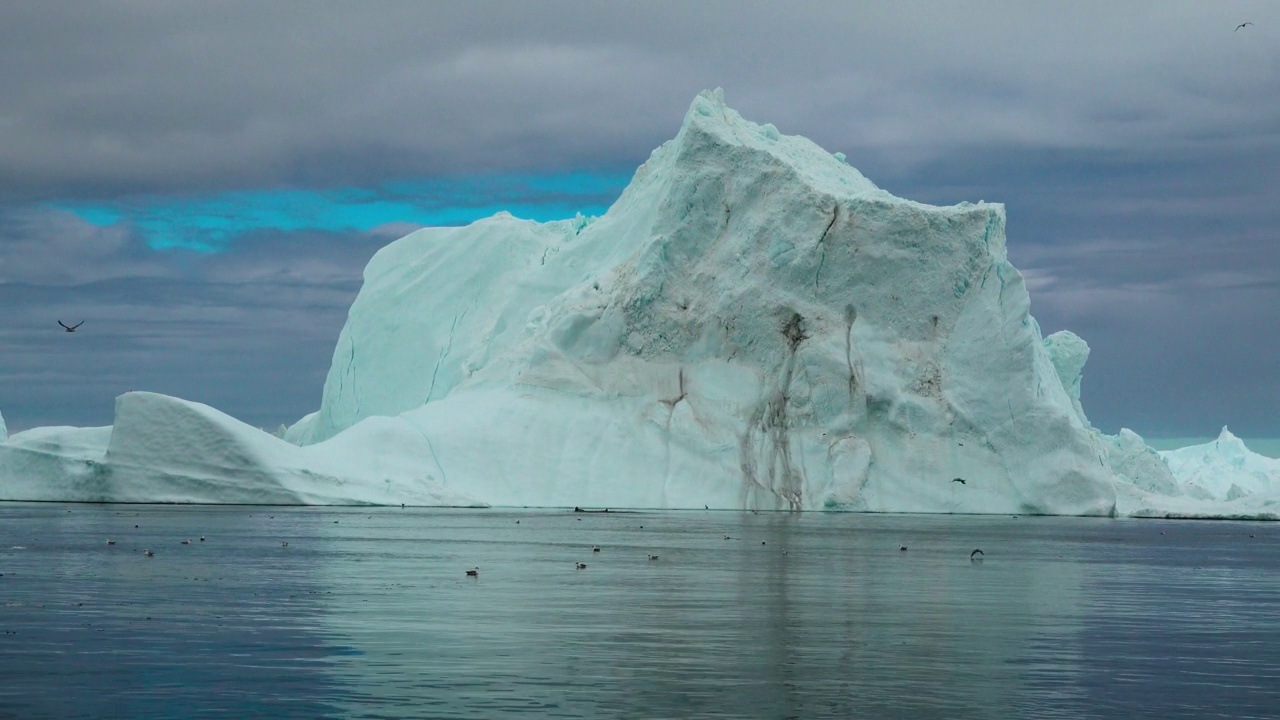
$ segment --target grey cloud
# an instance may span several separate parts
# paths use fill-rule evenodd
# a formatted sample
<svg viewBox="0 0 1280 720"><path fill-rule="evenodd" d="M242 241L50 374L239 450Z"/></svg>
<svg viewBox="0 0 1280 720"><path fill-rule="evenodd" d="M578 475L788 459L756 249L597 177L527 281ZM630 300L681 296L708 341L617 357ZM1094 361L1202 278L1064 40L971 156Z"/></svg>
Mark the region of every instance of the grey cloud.
<svg viewBox="0 0 1280 720"><path fill-rule="evenodd" d="M11 431L47 424L109 425L116 395L142 388L207 403L246 421L267 427L293 420L318 406L323 380L339 331L360 284L362 267L386 238L316 233L263 233L236 244L231 251L215 255L146 249L135 239L120 240L123 230L99 231L119 241L96 248L94 262L76 266L73 277L57 271L68 259L42 255L27 257L0 243L5 261L20 257L28 269L25 281L0 281L0 348L0 404ZM51 240L76 222L52 213L44 231ZM76 334L63 333L58 320L86 323Z"/></svg>
<svg viewBox="0 0 1280 720"><path fill-rule="evenodd" d="M899 161L928 160L959 146L999 144L1095 148L1167 148L1219 136L1275 144L1280 117L1280 47L1265 34L1280 26L1280 8L1267 3L1085 3L859 4L814 2L795 7L753 2L551 3L189 3L128 2L109 5L11 4L0 10L0 61L11 70L0 79L6 141L0 155L7 193L30 197L257 185L362 182L396 176L573 165L633 165L670 132L695 91L722 84L742 112L846 150L892 149ZM1257 23L1250 34L1228 32L1246 12Z"/></svg>

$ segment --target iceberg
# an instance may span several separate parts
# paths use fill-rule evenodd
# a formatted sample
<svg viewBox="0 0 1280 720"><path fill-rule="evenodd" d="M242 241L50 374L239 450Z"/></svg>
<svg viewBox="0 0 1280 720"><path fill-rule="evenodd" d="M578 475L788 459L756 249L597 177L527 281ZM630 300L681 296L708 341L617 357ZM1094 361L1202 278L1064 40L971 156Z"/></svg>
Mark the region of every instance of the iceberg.
<svg viewBox="0 0 1280 720"><path fill-rule="evenodd" d="M124 499L142 501L423 504L1100 515L1145 514L1218 502L1205 483L1179 482L1163 458L1130 431L1109 438L1090 426L1079 398L1088 345L1069 331L1041 337L1023 278L1006 258L1004 206L985 202L936 207L898 198L874 185L839 154L740 117L716 90L695 98L676 137L655 150L605 216L539 223L502 213L467 226L421 229L382 248L365 268L364 283L339 336L318 409L285 430L282 440L199 404L147 393L128 393L118 400L113 428L46 428L19 433L0 446L0 496L11 499Z"/></svg>
<svg viewBox="0 0 1280 720"><path fill-rule="evenodd" d="M1269 458L1249 450L1244 443L1224 426L1218 438L1212 442L1160 453L1179 480L1191 489L1198 490L1199 494L1220 501L1233 501L1247 496L1280 494L1280 459Z"/></svg>

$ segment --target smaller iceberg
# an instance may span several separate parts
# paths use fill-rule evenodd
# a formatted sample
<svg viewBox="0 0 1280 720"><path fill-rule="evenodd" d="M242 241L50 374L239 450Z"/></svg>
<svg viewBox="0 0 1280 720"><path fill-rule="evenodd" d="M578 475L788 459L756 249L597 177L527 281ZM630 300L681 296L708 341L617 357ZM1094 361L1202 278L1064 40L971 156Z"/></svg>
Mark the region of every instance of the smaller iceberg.
<svg viewBox="0 0 1280 720"><path fill-rule="evenodd" d="M1268 520L1280 520L1280 461L1250 451L1241 440L1224 428L1218 439L1207 443L1156 453L1177 485L1173 493L1165 492L1139 484L1118 484L1118 505L1120 514L1136 517L1201 518Z"/></svg>
<svg viewBox="0 0 1280 720"><path fill-rule="evenodd" d="M1269 458L1249 450L1244 443L1224 426L1217 439L1208 443L1186 447L1161 453L1174 475L1186 486L1199 490L1216 500L1227 501L1249 496L1280 494L1280 459Z"/></svg>

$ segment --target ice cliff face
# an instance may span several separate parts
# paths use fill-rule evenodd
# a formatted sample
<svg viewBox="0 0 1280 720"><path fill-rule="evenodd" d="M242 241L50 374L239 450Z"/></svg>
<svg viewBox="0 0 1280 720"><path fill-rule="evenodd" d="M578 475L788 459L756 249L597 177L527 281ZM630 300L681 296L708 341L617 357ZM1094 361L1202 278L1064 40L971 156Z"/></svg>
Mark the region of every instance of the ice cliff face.
<svg viewBox="0 0 1280 720"><path fill-rule="evenodd" d="M895 198L812 142L743 120L714 92L696 98L677 137L654 152L612 209L601 219L538 224L500 216L463 228L425 229L388 246L373 259L336 350L319 412L290 429L289 438L302 444L323 440L376 415L398 415L427 434L451 482L492 503L583 504L587 496L615 504L775 508L1108 514L1115 504L1111 478L1032 318L1023 278L1005 259L1003 206L990 204L933 207Z"/></svg>

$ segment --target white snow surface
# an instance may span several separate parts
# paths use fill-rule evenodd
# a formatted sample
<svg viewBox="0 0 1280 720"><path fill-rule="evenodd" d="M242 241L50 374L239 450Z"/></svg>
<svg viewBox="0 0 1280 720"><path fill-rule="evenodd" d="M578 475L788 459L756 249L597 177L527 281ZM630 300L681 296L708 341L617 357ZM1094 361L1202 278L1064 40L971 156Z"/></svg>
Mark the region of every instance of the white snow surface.
<svg viewBox="0 0 1280 720"><path fill-rule="evenodd" d="M284 504L363 504L474 505L469 497L446 489L419 458L430 453L425 439L391 418L375 418L330 441L301 449L205 405L153 393L131 392L117 398L114 426L99 428L42 427L15 434L0 446L0 487L6 500Z"/></svg>
<svg viewBox="0 0 1280 720"><path fill-rule="evenodd" d="M0 447L0 495L8 499L702 508L1102 515L1137 514L1266 515L1261 493L1219 498L1208 480L1185 482L1133 432L1106 437L1089 425L1080 401L1080 378L1089 346L1068 331L1041 338L1022 276L1006 259L1004 206L986 203L935 207L893 197L817 144L741 119L715 90L696 97L676 138L656 149L605 216L536 224L503 213L465 227L423 229L386 246L371 261L336 348L319 409L285 431L285 442L202 405L142 392L120 397L114 428L45 428L16 434Z"/></svg>

